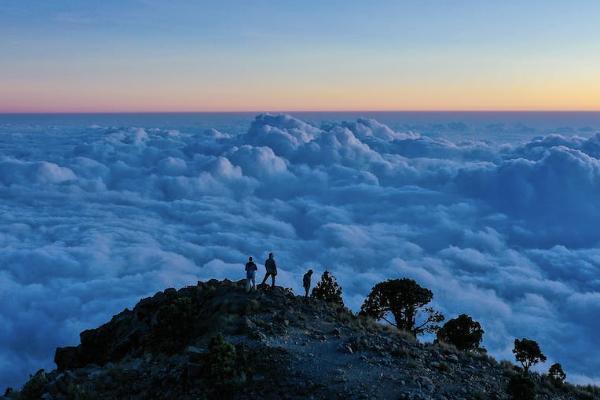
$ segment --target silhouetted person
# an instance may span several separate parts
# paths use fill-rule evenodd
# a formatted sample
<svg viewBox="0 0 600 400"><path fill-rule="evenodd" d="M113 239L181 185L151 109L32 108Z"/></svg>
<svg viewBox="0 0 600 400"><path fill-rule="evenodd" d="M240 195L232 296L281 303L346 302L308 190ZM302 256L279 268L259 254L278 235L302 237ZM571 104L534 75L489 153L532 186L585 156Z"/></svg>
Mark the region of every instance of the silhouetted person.
<svg viewBox="0 0 600 400"><path fill-rule="evenodd" d="M308 298L311 284L311 279L313 272L312 268L311 270L310 268L307 273L304 274L303 279L303 286L305 290L305 297Z"/></svg>
<svg viewBox="0 0 600 400"><path fill-rule="evenodd" d="M246 291L249 292L253 289L256 290L255 278L256 276L257 267L255 263L253 262L253 258L250 256L248 261L245 266L246 276Z"/></svg>
<svg viewBox="0 0 600 400"><path fill-rule="evenodd" d="M266 273L264 278L262 282L264 285L269 276L271 276L272 280L272 285L270 286L274 287L275 285L275 277L277 274L277 270L275 261L273 257L273 253L269 253L269 257L268 258L265 262Z"/></svg>

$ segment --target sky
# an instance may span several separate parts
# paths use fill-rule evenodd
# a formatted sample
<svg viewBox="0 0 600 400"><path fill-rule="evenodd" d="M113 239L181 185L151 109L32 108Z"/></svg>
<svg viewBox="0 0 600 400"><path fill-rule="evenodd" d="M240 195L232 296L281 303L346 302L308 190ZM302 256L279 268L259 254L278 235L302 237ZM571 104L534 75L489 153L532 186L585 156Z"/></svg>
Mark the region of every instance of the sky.
<svg viewBox="0 0 600 400"><path fill-rule="evenodd" d="M600 7L597 1L508 1L497 2L437 0L409 1L257 1L107 0L103 2L0 0L0 112L100 112L337 110L600 110L600 28L597 23Z"/></svg>

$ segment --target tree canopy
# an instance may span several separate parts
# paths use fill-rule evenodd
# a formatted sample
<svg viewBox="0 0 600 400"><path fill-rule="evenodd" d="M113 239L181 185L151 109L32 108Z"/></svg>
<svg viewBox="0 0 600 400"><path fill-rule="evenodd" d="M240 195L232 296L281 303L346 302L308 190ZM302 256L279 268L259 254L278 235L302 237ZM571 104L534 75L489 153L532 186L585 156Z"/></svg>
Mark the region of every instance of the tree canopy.
<svg viewBox="0 0 600 400"><path fill-rule="evenodd" d="M537 342L529 339L524 338L520 340L515 338L513 353L517 361L521 363L525 372L528 372L530 367L540 362L546 362L546 356L542 352Z"/></svg>
<svg viewBox="0 0 600 400"><path fill-rule="evenodd" d="M432 292L428 289L422 287L411 279L404 278L389 280L376 284L373 288L361 307L361 315L367 315L379 320L383 319L389 323L416 336L423 333L433 333L440 327L436 325L444 319L443 315L430 307L425 307L433 298ZM394 318L394 323L385 317L391 313ZM422 318L418 319L420 313Z"/></svg>
<svg viewBox="0 0 600 400"><path fill-rule="evenodd" d="M342 289L336 281L335 277L329 272L325 271L322 275L320 280L314 288L313 288L311 296L314 298L320 299L328 302L343 305L342 293Z"/></svg>
<svg viewBox="0 0 600 400"><path fill-rule="evenodd" d="M548 373L548 375L550 379L555 386L561 386L564 382L566 379L566 375L560 363L555 363L550 366Z"/></svg>
<svg viewBox="0 0 600 400"><path fill-rule="evenodd" d="M484 332L479 322L475 321L469 316L465 314L462 314L457 317L446 322L437 332L437 341L452 344L460 350L474 350L478 349L482 340Z"/></svg>

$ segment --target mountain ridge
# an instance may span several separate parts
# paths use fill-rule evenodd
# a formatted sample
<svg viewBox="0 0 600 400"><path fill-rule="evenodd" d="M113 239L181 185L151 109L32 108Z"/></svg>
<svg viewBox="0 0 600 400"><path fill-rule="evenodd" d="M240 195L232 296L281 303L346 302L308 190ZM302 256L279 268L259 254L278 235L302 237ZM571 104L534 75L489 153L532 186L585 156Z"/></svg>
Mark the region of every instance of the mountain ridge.
<svg viewBox="0 0 600 400"><path fill-rule="evenodd" d="M419 343L409 334L354 314L342 305L294 295L289 288L260 286L258 291L245 293L245 281L213 280L178 289L170 288L142 300L131 310L126 309L98 328L82 331L80 345L57 348L55 355L57 369L49 372L39 370L20 391L7 391L3 399L215 399L219 398L242 399L343 399L510 399L506 391L510 377L521 373L508 362L498 362L484 353L460 351L446 344ZM595 399L600 397L573 385L552 386L546 377L533 373L531 377L535 383L538 399Z"/></svg>

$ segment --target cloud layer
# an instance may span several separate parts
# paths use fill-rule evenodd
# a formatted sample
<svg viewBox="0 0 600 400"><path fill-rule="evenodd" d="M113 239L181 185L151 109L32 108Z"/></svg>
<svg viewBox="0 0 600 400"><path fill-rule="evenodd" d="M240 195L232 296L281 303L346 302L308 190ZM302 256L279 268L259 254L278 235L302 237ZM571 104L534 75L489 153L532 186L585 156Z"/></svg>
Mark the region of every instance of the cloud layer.
<svg viewBox="0 0 600 400"><path fill-rule="evenodd" d="M43 138L18 132L4 137L0 165L0 383L16 386L39 367L51 367L54 347L77 343L80 330L98 325L123 308L132 306L139 298L170 286L179 286L210 278L243 278L243 263L248 255L261 259L274 250L280 266L280 282L299 291L302 273L308 268L333 271L343 286L346 303L356 310L374 282L408 275L433 290L436 305L450 318L464 311L483 323L486 347L497 357L511 358L512 338L526 336L538 340L552 362L561 361L574 381L599 380L600 356L596 354L600 309L600 187L600 135L588 137L549 135L518 144L498 144L482 141L444 139L396 131L370 118L317 126L287 115L258 115L246 133L238 135L212 129L200 134L161 129L91 127L71 132L51 131Z"/></svg>

